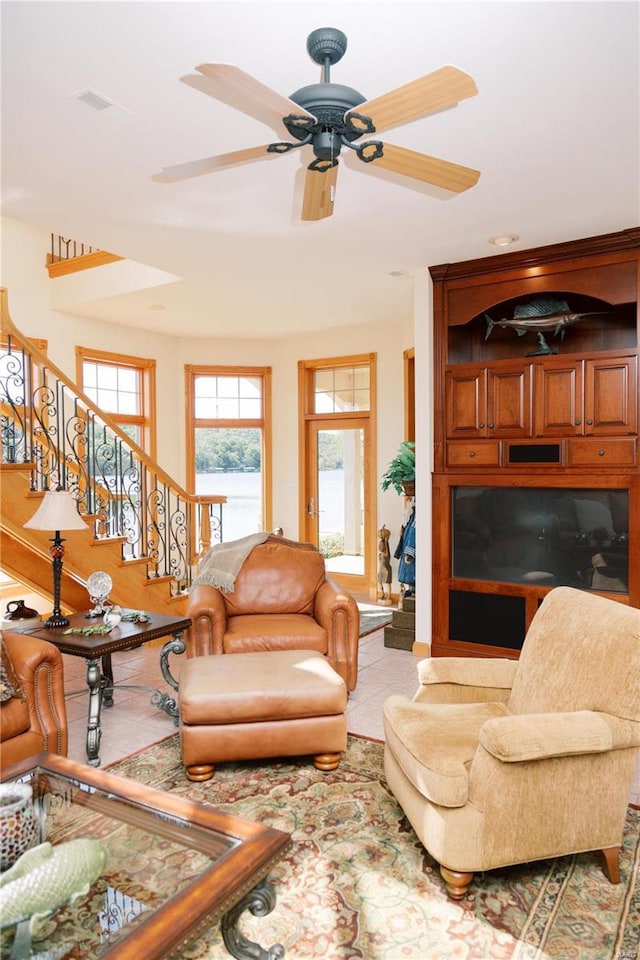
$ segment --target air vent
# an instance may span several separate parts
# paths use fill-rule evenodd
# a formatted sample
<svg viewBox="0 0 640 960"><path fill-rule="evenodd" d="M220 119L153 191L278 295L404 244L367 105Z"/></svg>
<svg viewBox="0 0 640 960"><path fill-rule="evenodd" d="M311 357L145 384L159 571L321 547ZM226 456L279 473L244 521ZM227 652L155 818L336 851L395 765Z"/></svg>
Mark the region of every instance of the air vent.
<svg viewBox="0 0 640 960"><path fill-rule="evenodd" d="M113 102L109 100L91 89L88 89L78 94L74 94L75 98L84 103L93 109L100 111L113 106Z"/></svg>

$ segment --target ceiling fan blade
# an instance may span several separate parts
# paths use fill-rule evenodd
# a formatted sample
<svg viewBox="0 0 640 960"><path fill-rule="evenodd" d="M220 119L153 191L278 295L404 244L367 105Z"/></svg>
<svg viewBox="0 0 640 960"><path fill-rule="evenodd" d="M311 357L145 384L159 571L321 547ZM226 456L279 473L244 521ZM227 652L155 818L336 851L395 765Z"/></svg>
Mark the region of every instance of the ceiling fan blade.
<svg viewBox="0 0 640 960"><path fill-rule="evenodd" d="M416 179L453 192L462 192L474 186L480 177L480 171L384 142L383 147L383 155L372 162L372 167L381 167L395 173Z"/></svg>
<svg viewBox="0 0 640 960"><path fill-rule="evenodd" d="M461 100L475 95L478 91L475 82L471 76L450 65L446 65L439 69L370 101L360 104L355 108L355 112L371 119L377 132L396 126L455 105ZM359 123L355 117L354 125L359 128ZM348 111L346 118L353 112Z"/></svg>
<svg viewBox="0 0 640 960"><path fill-rule="evenodd" d="M262 145L207 158L175 165L163 168L161 172L153 175L152 180L159 182L176 182L212 173L219 169L257 160L274 159L282 154L267 152L267 145Z"/></svg>
<svg viewBox="0 0 640 960"><path fill-rule="evenodd" d="M289 99L276 92L234 65L217 63L207 63L196 67L197 71L213 83L210 89L199 88L210 95L272 126L276 123L280 127L284 116L292 115L314 119L310 113ZM190 82L188 77L183 79L186 83Z"/></svg>
<svg viewBox="0 0 640 960"><path fill-rule="evenodd" d="M338 167L334 166L324 172L307 169L306 173L301 218L304 222L325 219L333 214L335 191L337 179Z"/></svg>

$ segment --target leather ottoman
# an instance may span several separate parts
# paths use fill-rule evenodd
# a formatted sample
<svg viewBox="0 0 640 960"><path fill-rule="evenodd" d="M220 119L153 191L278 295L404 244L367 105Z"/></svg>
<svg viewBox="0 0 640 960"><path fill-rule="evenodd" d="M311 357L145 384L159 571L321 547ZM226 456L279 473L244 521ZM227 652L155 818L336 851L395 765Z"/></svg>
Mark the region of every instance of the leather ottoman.
<svg viewBox="0 0 640 960"><path fill-rule="evenodd" d="M195 781L209 780L214 774L214 763L275 757L311 755L315 766L323 771L337 768L347 740L346 714L347 694L346 685L322 654L314 651L291 650L192 657L181 665L179 683L179 708L182 755L188 779Z"/></svg>

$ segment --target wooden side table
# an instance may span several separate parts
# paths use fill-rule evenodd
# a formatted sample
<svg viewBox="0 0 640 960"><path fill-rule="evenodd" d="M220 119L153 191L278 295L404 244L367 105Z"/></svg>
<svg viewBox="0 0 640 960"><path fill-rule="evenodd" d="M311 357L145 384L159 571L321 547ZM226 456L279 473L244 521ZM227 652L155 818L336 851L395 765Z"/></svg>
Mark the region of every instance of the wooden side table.
<svg viewBox="0 0 640 960"><path fill-rule="evenodd" d="M42 625L27 631L29 635L51 642L64 654L81 657L86 660L86 678L89 694L86 748L88 763L93 766L100 766L99 749L101 734L101 706L112 706L114 685L111 658L112 652L135 649L153 640L171 636L172 640L164 645L161 655L161 667L163 676L175 691L178 687L168 668L168 653L182 654L186 648L181 635L192 625L189 618L175 618L160 614L149 613L150 622L140 623L123 620L107 634L91 634L71 633L67 631L88 629L99 624L82 614L77 614L69 618L69 625L65 627L47 628ZM152 687L140 687L153 691L151 702L170 716L177 722L178 710L175 698ZM123 610L125 616L135 611Z"/></svg>

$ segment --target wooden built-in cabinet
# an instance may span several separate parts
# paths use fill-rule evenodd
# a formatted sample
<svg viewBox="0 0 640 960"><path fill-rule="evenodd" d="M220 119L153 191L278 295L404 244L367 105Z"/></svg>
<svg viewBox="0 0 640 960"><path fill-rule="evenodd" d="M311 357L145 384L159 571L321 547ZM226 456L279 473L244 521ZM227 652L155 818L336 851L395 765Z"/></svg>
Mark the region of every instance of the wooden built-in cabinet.
<svg viewBox="0 0 640 960"><path fill-rule="evenodd" d="M433 519L434 613L432 643L433 655L518 656L524 634L543 596L554 586L566 583L640 607L640 466L638 444L639 398L639 343L640 227L618 233L473 261L430 267L434 288L434 345L435 349ZM560 333L544 333L552 353L544 353L534 330L521 335L499 322L513 318L517 306L544 299L567 304L571 312L581 315Z"/></svg>

